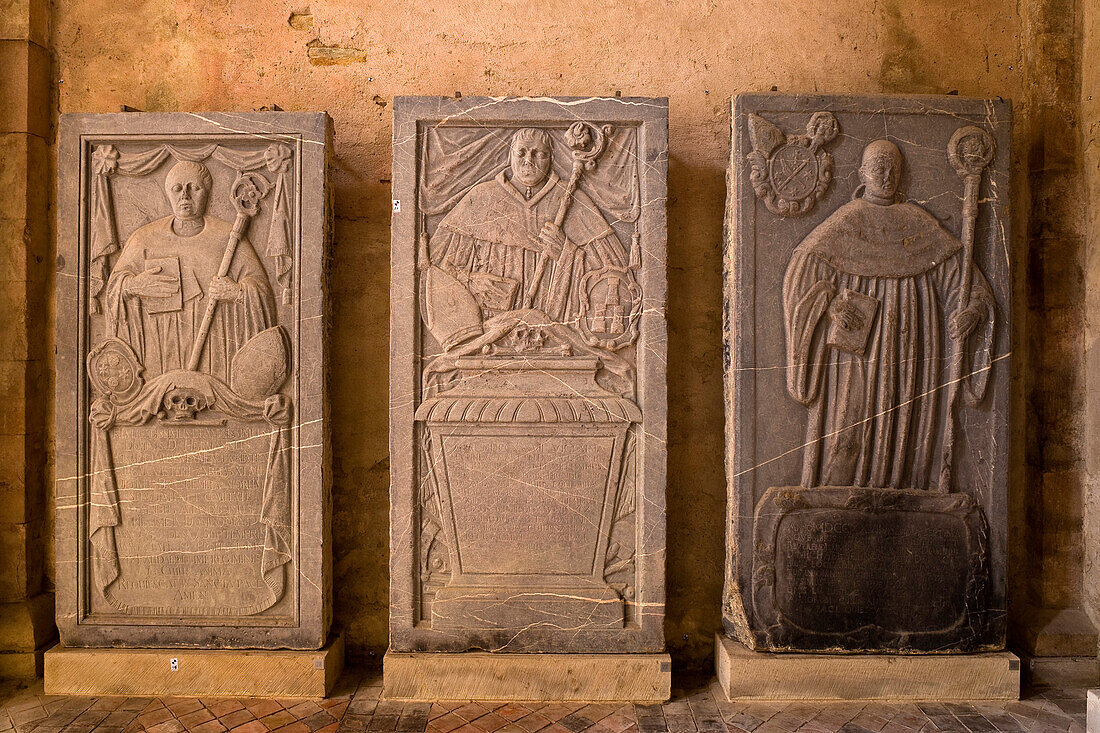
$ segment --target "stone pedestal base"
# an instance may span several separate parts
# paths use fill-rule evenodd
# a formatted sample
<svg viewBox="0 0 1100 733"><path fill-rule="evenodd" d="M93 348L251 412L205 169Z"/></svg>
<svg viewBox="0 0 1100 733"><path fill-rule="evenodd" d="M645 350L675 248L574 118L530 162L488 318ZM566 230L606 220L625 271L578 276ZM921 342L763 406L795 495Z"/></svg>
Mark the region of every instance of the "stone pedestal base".
<svg viewBox="0 0 1100 733"><path fill-rule="evenodd" d="M389 651L384 658L383 696L388 699L415 701L449 701L472 700L517 701L619 702L658 703L669 700L671 691L671 662L668 654L498 654L479 652L453 653L405 653Z"/></svg>
<svg viewBox="0 0 1100 733"><path fill-rule="evenodd" d="M54 622L54 598L52 593L43 593L26 600L0 604L0 678L33 678L43 673L43 654L53 643L58 638Z"/></svg>
<svg viewBox="0 0 1100 733"><path fill-rule="evenodd" d="M344 645L342 636L338 636L325 647L317 651L279 650L110 649L72 648L58 644L45 653L44 689L47 695L194 697L221 697L322 698L331 691L343 667Z"/></svg>
<svg viewBox="0 0 1100 733"><path fill-rule="evenodd" d="M754 652L720 633L716 642L716 667L720 685L730 700L902 700L925 701L978 700L1017 700L1020 692L1020 660L1010 652L958 655L781 654Z"/></svg>

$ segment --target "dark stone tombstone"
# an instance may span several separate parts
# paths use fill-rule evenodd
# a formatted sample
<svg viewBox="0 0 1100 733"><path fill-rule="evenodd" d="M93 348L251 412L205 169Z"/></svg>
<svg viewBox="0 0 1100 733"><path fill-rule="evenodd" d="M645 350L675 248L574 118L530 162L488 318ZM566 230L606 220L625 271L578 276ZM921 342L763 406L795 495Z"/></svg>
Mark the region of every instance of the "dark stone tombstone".
<svg viewBox="0 0 1100 733"><path fill-rule="evenodd" d="M727 247L727 431L730 517L724 620L727 634L751 650L779 652L939 653L996 651L1004 647L1009 358L1009 103L942 97L852 97L749 94L734 100Z"/></svg>

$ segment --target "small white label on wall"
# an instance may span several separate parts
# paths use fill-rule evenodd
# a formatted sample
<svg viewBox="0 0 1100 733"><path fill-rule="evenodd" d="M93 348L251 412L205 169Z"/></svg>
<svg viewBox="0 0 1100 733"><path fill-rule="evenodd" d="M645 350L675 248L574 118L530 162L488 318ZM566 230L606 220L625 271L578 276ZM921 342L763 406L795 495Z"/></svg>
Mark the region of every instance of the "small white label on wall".
<svg viewBox="0 0 1100 733"><path fill-rule="evenodd" d="M179 670L179 665L178 658L170 658L170 669L174 672Z"/></svg>
<svg viewBox="0 0 1100 733"><path fill-rule="evenodd" d="M393 212L398 214L401 210L401 204L400 200L395 199L393 202Z"/></svg>

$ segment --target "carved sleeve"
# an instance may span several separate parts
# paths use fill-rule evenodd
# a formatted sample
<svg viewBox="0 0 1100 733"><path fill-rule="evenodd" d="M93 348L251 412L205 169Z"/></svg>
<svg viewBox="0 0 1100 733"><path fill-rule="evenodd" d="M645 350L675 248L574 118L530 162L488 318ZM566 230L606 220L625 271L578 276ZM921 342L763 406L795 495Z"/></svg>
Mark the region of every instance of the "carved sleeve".
<svg viewBox="0 0 1100 733"><path fill-rule="evenodd" d="M833 282L835 275L829 267L812 254L796 251L792 257L784 279L784 305L787 351L787 388L792 397L800 403L808 406L817 399L824 356L824 339L820 337L818 326L836 290Z"/></svg>

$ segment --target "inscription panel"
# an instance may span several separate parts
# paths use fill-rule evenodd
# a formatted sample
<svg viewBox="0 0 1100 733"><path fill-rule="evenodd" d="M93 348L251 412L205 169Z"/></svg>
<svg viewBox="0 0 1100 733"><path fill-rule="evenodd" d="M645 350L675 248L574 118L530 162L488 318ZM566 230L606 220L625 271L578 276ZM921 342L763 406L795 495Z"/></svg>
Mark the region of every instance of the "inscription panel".
<svg viewBox="0 0 1100 733"><path fill-rule="evenodd" d="M92 618L98 612L155 618L163 616L218 616L225 624L270 608L281 598L282 578L275 578L275 589L269 586L262 571L265 531L262 508L270 431L265 426L242 423L234 426L121 428L111 434L122 521L114 532L121 574L104 591L105 604L94 604Z"/></svg>
<svg viewBox="0 0 1100 733"><path fill-rule="evenodd" d="M614 457L614 437L591 437L581 442L570 437L487 436L443 436L444 454L448 456L447 469L451 508L454 514L460 569L464 575L491 573L527 575L553 574L584 575L593 573L596 552L586 553L579 548L598 548L608 486L608 468Z"/></svg>
<svg viewBox="0 0 1100 733"><path fill-rule="evenodd" d="M995 650L1004 647L1010 312L1009 164L1011 109L1004 101L933 97L868 97L750 94L737 97L733 108L726 255L727 437L730 506L724 611L725 631L755 649L926 652ZM948 514L965 512L965 529ZM776 529L776 512L789 517ZM801 504L822 508L801 514Z"/></svg>
<svg viewBox="0 0 1100 733"><path fill-rule="evenodd" d="M398 651L658 651L662 649L665 455L664 281L667 108L665 100L517 100L401 98L395 100L394 199L391 295L391 566L391 649Z"/></svg>
<svg viewBox="0 0 1100 733"><path fill-rule="evenodd" d="M329 123L324 114L275 113L243 116L153 114L64 115L59 153L58 398L57 552L59 571L57 613L63 642L70 646L200 646L320 648L326 641L331 609L326 555L329 502L325 474L323 303L327 197L325 189Z"/></svg>

